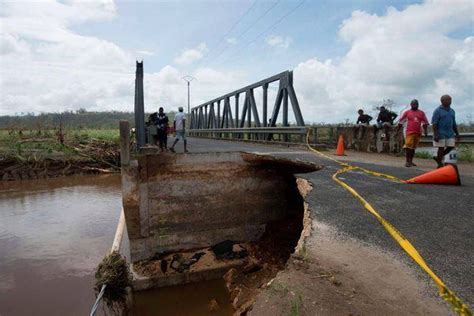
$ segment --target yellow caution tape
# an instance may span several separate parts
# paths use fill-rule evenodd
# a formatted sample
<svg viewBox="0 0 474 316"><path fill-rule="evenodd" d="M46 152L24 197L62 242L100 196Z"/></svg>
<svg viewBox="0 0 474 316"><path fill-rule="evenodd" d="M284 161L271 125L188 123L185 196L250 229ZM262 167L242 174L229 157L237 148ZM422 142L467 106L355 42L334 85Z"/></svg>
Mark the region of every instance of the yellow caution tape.
<svg viewBox="0 0 474 316"><path fill-rule="evenodd" d="M439 293L442 298L449 303L454 310L460 315L465 316L473 316L467 305L462 302L452 291L448 289L442 280L433 272L413 245L394 226L380 215L356 190L340 179L336 177L343 173L353 170L360 170L368 174L389 179L398 182L405 182L393 176L368 170L339 161L311 147L309 143L309 131L307 132L306 142L308 147L311 151L320 155L341 165L342 168L338 170L333 174L332 179L348 191L363 205L366 210L376 218L390 235L413 260L430 276L439 288Z"/></svg>

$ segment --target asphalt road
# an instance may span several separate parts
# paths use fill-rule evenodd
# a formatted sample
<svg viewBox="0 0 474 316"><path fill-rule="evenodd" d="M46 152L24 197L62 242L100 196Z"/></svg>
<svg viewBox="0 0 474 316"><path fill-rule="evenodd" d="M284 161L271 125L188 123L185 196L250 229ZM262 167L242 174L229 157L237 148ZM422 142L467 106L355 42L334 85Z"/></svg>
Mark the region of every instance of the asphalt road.
<svg viewBox="0 0 474 316"><path fill-rule="evenodd" d="M446 284L452 290L472 309L474 305L474 242L473 233L474 222L472 214L474 209L474 176L462 176L463 186L410 185L395 182L354 171L339 176L360 193L383 217L389 221L414 245L430 267ZM339 168L337 164L308 151L303 148L250 143L191 138L188 141L188 149L192 152L221 151L244 151L266 153L287 158L312 161L324 166L321 170L302 176L312 182L314 187L307 199L312 211L312 218L335 227L343 234L384 249L407 263L425 283L434 284L387 233L374 217L367 212L352 195L331 179L332 174ZM424 173L421 169L386 166L370 163L354 163L353 164L372 170L386 173L405 179ZM177 147L178 154L181 150L180 143Z"/></svg>

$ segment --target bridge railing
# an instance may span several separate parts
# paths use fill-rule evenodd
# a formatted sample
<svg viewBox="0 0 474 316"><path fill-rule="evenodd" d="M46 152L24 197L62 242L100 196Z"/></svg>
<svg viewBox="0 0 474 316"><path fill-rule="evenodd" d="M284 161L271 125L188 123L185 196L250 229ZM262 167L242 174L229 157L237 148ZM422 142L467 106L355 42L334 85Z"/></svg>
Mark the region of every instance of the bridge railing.
<svg viewBox="0 0 474 316"><path fill-rule="evenodd" d="M304 128L305 124L299 105L293 85L293 75L292 71L286 71L234 91L192 108L190 115L190 129L188 132L193 136L212 135L219 138L223 133L230 134L237 138L258 139L260 140L272 138L272 134L276 129L284 135L291 133L301 134L301 131L296 132L292 129L288 129L289 125L288 115L289 113L289 104L291 104L297 126ZM278 88L269 119L269 106L268 93L269 85L274 82L278 82ZM255 93L257 89L262 89L262 100L261 112L255 97ZM277 126L277 121L280 111L282 115L281 125ZM244 100L242 104L239 102L242 95ZM260 128L274 128L266 130Z"/></svg>
<svg viewBox="0 0 474 316"><path fill-rule="evenodd" d="M325 147L334 147L338 141L339 135L343 135L344 143L346 148L361 151L383 152L394 153L402 153L404 141L402 130L398 131L396 127L390 128L388 137L382 137L385 131L381 129L376 129L372 126L368 127L364 134L354 126L350 125L315 125L303 127L296 126L280 127L243 128L215 129L202 129L197 132L193 131L189 133L192 136L211 138L258 142L270 142L290 144L306 144L306 135L309 131L309 144ZM461 137L458 143L464 145L474 145L474 133L461 133ZM421 146L429 146L432 142L432 134L420 138ZM256 137L255 135L272 135L271 138ZM246 136L250 133L250 137Z"/></svg>

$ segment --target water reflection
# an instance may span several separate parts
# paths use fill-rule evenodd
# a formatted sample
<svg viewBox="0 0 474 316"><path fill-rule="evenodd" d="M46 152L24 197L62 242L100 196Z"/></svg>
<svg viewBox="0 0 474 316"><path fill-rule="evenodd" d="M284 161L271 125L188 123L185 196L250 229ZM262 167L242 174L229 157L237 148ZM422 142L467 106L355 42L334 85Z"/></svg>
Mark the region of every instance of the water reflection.
<svg viewBox="0 0 474 316"><path fill-rule="evenodd" d="M87 314L94 299L92 289L94 269L111 245L121 208L120 176L116 175L110 176L88 176L13 182L0 182L0 315L82 315Z"/></svg>

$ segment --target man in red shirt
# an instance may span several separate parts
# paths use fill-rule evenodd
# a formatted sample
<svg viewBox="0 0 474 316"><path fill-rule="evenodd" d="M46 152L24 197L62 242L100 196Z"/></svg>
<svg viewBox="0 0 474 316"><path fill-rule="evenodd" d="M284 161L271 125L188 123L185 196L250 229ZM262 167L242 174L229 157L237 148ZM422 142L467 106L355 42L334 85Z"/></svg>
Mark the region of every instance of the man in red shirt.
<svg viewBox="0 0 474 316"><path fill-rule="evenodd" d="M406 121L407 123L406 127L405 144L404 146L406 154L406 167L416 166L413 162L414 154L421 137L421 126L423 126L424 134L427 135L427 128L429 123L424 112L418 109L419 105L418 100L415 99L410 102L411 109L404 111L400 118L398 127L397 131L399 131L401 127L403 122Z"/></svg>

